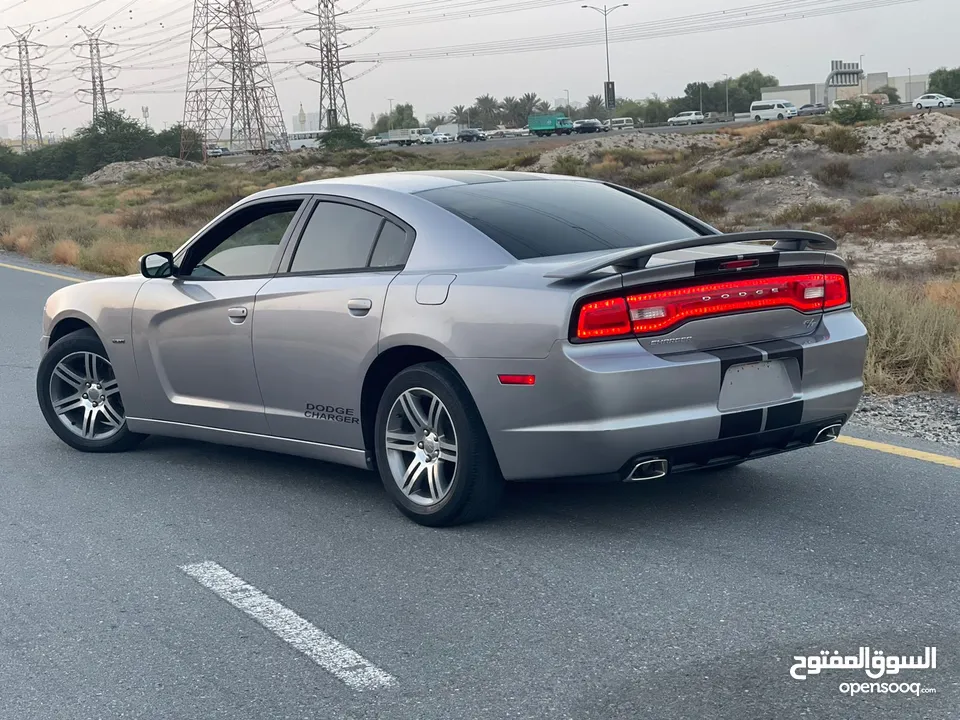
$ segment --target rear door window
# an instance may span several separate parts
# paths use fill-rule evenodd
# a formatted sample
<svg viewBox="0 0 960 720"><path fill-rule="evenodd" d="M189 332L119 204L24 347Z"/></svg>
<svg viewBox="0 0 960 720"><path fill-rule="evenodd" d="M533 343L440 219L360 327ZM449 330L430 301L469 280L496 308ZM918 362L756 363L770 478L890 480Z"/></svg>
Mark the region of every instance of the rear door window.
<svg viewBox="0 0 960 720"><path fill-rule="evenodd" d="M488 236L518 260L559 255L635 247L664 241L696 237L701 234L692 226L647 202L619 189L598 182L574 180L520 180L455 186L423 191L419 195L458 216Z"/></svg>

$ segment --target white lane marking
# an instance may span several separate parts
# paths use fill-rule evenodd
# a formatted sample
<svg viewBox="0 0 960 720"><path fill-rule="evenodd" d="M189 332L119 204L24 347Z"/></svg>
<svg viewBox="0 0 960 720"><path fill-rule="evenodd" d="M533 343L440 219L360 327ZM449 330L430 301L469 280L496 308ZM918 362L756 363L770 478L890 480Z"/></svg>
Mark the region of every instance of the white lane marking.
<svg viewBox="0 0 960 720"><path fill-rule="evenodd" d="M361 691L395 686L395 678L370 662L353 650L325 633L303 618L216 563L211 561L181 566L182 571L288 643L354 690Z"/></svg>

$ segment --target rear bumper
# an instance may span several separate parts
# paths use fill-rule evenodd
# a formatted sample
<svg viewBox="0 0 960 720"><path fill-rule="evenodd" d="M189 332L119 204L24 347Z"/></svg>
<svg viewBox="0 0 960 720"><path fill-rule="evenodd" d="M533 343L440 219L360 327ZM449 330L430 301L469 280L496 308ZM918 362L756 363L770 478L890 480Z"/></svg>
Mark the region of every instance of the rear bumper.
<svg viewBox="0 0 960 720"><path fill-rule="evenodd" d="M718 351L653 355L631 340L577 346L559 340L548 357L537 360L455 359L451 361L469 388L484 421L504 476L512 481L572 477L620 477L635 459L652 455L668 456L674 471L729 461L731 457L758 457L809 445L817 431L829 423L845 423L852 415L863 392L862 376L867 342L866 329L850 310L826 315L817 330L807 337ZM724 412L717 408L724 371L733 364L763 359L783 359L798 371L796 390L791 398L771 407L750 407ZM497 379L499 373L534 374L537 380L534 386L502 386Z"/></svg>

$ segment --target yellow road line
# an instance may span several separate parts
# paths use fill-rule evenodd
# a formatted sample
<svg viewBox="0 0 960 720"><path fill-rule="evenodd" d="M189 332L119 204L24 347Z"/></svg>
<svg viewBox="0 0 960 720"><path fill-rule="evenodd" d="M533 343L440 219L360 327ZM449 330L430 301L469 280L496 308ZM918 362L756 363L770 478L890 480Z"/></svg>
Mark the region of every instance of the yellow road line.
<svg viewBox="0 0 960 720"><path fill-rule="evenodd" d="M79 278L49 272L35 269L2 263L0 263L0 268L5 268L39 275L77 283L85 281Z"/></svg>
<svg viewBox="0 0 960 720"><path fill-rule="evenodd" d="M849 445L910 458L956 468L960 468L960 459L956 458L912 449L848 436L839 436L836 441Z"/></svg>

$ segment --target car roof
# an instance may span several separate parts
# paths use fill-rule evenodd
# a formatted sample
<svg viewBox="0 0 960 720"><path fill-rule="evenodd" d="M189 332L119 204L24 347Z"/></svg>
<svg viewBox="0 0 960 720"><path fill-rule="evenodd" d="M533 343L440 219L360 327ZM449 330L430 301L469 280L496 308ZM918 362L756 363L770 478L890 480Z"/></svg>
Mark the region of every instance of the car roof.
<svg viewBox="0 0 960 720"><path fill-rule="evenodd" d="M326 193L345 186L378 188L408 194L412 194L445 187L496 182L567 180L590 181L586 178L574 178L540 173L513 171L432 170L421 171L383 172L311 181L289 186L275 188L258 193L260 197L288 195L294 192L303 192Z"/></svg>

